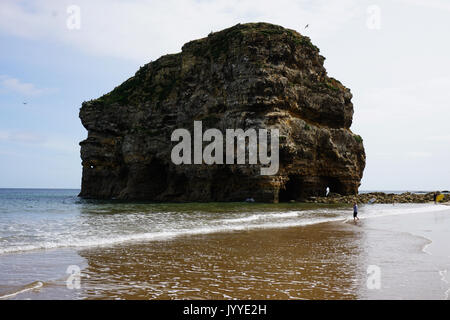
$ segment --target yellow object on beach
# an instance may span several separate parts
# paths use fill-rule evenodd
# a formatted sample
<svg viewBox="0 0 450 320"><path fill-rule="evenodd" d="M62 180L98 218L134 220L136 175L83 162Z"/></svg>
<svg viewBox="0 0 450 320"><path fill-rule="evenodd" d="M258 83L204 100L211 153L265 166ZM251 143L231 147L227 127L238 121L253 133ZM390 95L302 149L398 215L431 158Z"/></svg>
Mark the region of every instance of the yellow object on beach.
<svg viewBox="0 0 450 320"><path fill-rule="evenodd" d="M436 198L436 202L440 202L441 201L444 199L444 194L439 194Z"/></svg>

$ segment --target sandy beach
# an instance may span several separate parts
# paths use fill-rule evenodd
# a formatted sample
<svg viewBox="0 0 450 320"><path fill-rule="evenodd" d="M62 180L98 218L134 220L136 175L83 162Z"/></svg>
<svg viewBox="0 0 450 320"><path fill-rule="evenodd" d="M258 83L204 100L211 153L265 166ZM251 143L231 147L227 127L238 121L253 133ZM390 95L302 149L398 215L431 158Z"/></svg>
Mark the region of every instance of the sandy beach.
<svg viewBox="0 0 450 320"><path fill-rule="evenodd" d="M447 249L450 227L450 208L442 205L432 212L404 213L387 216L375 216L365 217L363 211L359 222L355 224L352 219L327 222L295 227L247 230L182 236L162 241L150 241L82 249L58 249L6 255L2 256L0 267L2 276L1 294L8 299L245 299L448 299L450 276L446 273L450 268L450 256ZM69 290L66 285L66 267L70 264L80 265L81 269L80 289ZM379 270L379 288L374 288L370 271L373 266ZM22 269L8 275L4 273L13 265L20 265ZM40 280L43 285L32 288ZM7 296L11 291L20 293Z"/></svg>

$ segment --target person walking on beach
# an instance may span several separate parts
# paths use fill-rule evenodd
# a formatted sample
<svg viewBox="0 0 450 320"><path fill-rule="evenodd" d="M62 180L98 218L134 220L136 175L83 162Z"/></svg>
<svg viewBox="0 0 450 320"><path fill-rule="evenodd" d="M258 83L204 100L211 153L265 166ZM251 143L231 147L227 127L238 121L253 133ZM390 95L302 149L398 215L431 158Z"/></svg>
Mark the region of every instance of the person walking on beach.
<svg viewBox="0 0 450 320"><path fill-rule="evenodd" d="M355 222L360 219L357 217L358 211L358 207L357 202L355 202L353 208L353 214L354 220Z"/></svg>

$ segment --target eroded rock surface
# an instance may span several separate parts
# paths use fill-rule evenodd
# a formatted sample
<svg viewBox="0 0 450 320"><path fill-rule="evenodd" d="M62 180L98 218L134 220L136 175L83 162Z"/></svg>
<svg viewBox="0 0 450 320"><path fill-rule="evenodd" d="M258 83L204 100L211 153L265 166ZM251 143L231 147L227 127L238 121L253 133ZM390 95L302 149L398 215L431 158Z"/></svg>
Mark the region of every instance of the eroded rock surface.
<svg viewBox="0 0 450 320"><path fill-rule="evenodd" d="M308 38L292 30L264 23L238 25L185 44L181 53L166 55L140 68L135 75L107 94L95 100L83 102L79 117L88 132L88 138L80 143L83 171L81 197L109 199L140 199L154 201L241 201L247 198L270 202L306 199L311 196L323 196L328 186L331 192L347 195L357 194L365 165L365 154L361 138L351 132L353 109L351 92L338 81L328 76L323 65L324 59ZM280 129L280 170L274 176L260 176L259 165L176 165L172 163L170 155L175 142L171 142L171 133L178 128L192 129L194 120L203 120L203 130L210 128L227 129Z"/></svg>

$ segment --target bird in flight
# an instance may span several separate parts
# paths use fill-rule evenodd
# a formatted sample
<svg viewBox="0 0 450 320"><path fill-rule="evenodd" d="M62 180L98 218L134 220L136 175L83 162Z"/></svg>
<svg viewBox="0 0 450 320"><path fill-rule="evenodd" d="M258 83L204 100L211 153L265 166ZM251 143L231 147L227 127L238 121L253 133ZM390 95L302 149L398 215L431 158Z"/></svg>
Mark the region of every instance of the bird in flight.
<svg viewBox="0 0 450 320"><path fill-rule="evenodd" d="M308 23L305 27L305 29L309 27L309 25Z"/></svg>
<svg viewBox="0 0 450 320"><path fill-rule="evenodd" d="M27 105L27 102L23 102L24 105Z"/></svg>

